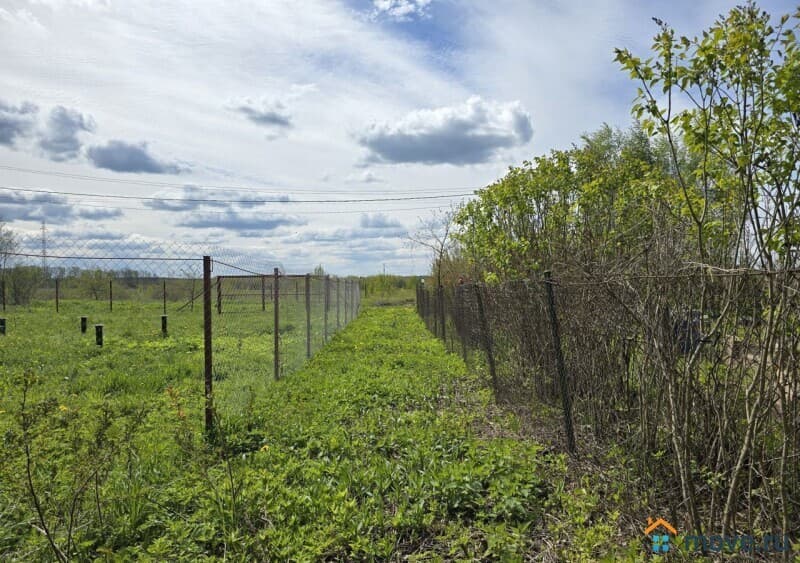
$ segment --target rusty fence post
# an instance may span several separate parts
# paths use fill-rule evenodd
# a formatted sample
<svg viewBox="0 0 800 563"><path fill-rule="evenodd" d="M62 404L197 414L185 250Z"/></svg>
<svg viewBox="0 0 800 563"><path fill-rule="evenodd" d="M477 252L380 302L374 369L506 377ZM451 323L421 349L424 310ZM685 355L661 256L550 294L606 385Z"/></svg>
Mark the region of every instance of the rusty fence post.
<svg viewBox="0 0 800 563"><path fill-rule="evenodd" d="M344 299L344 321L345 327L348 323L348 311L349 313L348 304L348 300L349 280L345 279L345 286L343 295Z"/></svg>
<svg viewBox="0 0 800 563"><path fill-rule="evenodd" d="M279 292L279 277L280 275L279 268L275 267L273 275L273 306L274 310L273 331L274 368L274 378L276 381L280 379L280 353L279 348L280 344L279 327L279 303L280 299Z"/></svg>
<svg viewBox="0 0 800 563"><path fill-rule="evenodd" d="M445 313L445 302L444 287L440 284L438 289L439 297L438 295L439 307L439 320L441 327L441 337L447 348L446 336Z"/></svg>
<svg viewBox="0 0 800 563"><path fill-rule="evenodd" d="M324 283L324 319L323 340L326 344L328 340L328 315L330 303L330 276L325 274Z"/></svg>
<svg viewBox="0 0 800 563"><path fill-rule="evenodd" d="M493 350L493 344L484 305L481 288L479 284L474 285L481 334L482 340L489 365L490 374L496 399L498 388L498 384L495 361Z"/></svg>
<svg viewBox="0 0 800 563"><path fill-rule="evenodd" d="M305 299L306 321L306 354L307 358L311 358L311 275L307 273L305 276Z"/></svg>
<svg viewBox="0 0 800 563"><path fill-rule="evenodd" d="M467 352L466 337L465 333L466 329L466 325L464 317L464 285L460 285L456 287L454 298L456 302L455 308L456 314L456 331L461 344L463 361L466 364L468 360Z"/></svg>
<svg viewBox="0 0 800 563"><path fill-rule="evenodd" d="M572 415L572 404L563 356L553 288L553 283L550 271L545 271L544 273L551 329L553 343L555 355L556 367L558 372L560 392L561 393L566 437L568 450L571 454L575 452L575 442Z"/></svg>
<svg viewBox="0 0 800 563"><path fill-rule="evenodd" d="M205 430L207 438L212 438L214 430L214 414L212 381L213 383L212 328L211 276L211 256L203 256L203 309L204 331L204 375L205 397Z"/></svg>
<svg viewBox="0 0 800 563"><path fill-rule="evenodd" d="M218 315L222 313L222 276L217 276L216 288L217 292L217 304L216 302L217 310Z"/></svg>

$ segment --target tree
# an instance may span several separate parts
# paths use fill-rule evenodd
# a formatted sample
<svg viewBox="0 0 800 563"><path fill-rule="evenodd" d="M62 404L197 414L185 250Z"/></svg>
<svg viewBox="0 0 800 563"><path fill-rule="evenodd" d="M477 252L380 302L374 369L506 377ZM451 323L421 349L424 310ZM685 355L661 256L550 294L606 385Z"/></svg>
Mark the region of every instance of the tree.
<svg viewBox="0 0 800 563"><path fill-rule="evenodd" d="M0 219L0 270L4 274L9 260L12 254L16 252L17 244L13 231L8 228L4 222Z"/></svg>
<svg viewBox="0 0 800 563"><path fill-rule="evenodd" d="M790 284L800 242L799 203L800 157L800 51L797 40L800 11L781 17L774 26L769 15L750 1L722 16L698 38L678 37L665 22L655 19L659 30L652 45L653 57L644 60L625 50L617 50L616 59L639 85L634 112L648 132L664 137L680 192L682 215L690 220L696 259L707 268L758 268L767 272L762 296L764 322L757 333L762 361L735 388L726 381L722 395L744 402L744 415L734 455L716 456L733 460L725 466L718 461L713 470L726 476L724 498L710 505L722 504L722 535L734 530L744 478L762 471L753 459L767 434L771 402L787 400L786 388L798 383L766 359L781 356L796 331L796 320L790 312L794 299ZM695 500L689 429L695 424L691 410L680 405L686 390L699 384L691 375L699 354L694 353L681 374L669 373L667 396L671 412L670 432L684 499L694 528L700 531L700 519ZM788 527L793 509L787 499L789 486L785 470L781 472L779 482L781 523ZM775 436L789 444L796 435L796 423L782 415ZM688 170L681 166L681 146L688 151L698 166ZM725 319L724 313L704 333L706 339L714 338ZM789 465L789 447L781 448L780 467ZM731 296L725 296L720 311L730 311ZM708 441L725 440L724 428ZM678 386L674 375L686 377ZM703 276L702 295L708 293Z"/></svg>
<svg viewBox="0 0 800 563"><path fill-rule="evenodd" d="M444 211L434 211L428 219L420 219L420 226L418 230L409 236L412 245L419 245L429 250L432 255L432 274L435 279L437 288L443 284L443 270L446 258L453 245L452 233L456 212L455 208Z"/></svg>

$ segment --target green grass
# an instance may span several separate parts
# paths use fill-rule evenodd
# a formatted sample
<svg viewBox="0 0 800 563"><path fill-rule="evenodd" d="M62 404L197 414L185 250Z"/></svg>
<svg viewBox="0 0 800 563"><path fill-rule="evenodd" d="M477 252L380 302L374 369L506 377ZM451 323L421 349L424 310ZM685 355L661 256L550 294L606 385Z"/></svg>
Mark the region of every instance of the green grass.
<svg viewBox="0 0 800 563"><path fill-rule="evenodd" d="M202 345L194 331L197 311L176 322L175 336L138 341L130 349L113 340L101 350L71 327L75 319L64 319L64 331L34 342L19 323L3 342L0 376L0 559L45 560L54 559L34 507L27 467L47 527L58 549L77 559L114 558L270 560L369 559L458 560L490 559L517 560L542 548L535 540L546 529L545 510L564 510L564 458L544 454L534 442L486 431L508 421L487 419L491 394L428 332L410 308L371 307L300 370L280 381L240 391L249 384L223 379L218 389L239 390L238 404L224 412L215 444L203 441L200 379L196 361ZM179 337L181 323L185 323L187 334ZM32 461L26 465L25 445Z"/></svg>

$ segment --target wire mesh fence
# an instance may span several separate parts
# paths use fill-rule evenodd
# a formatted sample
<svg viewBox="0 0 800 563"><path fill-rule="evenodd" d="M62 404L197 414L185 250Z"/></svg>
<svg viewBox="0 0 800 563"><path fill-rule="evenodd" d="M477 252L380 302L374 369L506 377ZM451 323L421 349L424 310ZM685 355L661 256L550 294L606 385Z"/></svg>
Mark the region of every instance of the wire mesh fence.
<svg viewBox="0 0 800 563"><path fill-rule="evenodd" d="M523 280L491 285L469 283L448 288L417 288L417 308L427 325L455 353L461 354L471 367L485 374L499 402L521 407L544 403L564 415L564 439L569 450L577 443L620 445L630 452L654 490L654 506L667 504L673 514L685 514L690 529L757 529L791 530L800 528L800 362L800 280L797 271L768 272L756 271L712 272L696 269L674 275L606 278L579 276Z"/></svg>
<svg viewBox="0 0 800 563"><path fill-rule="evenodd" d="M168 382L170 373L188 369L206 398L206 426L209 431L217 418L245 417L262 387L297 370L305 361L319 351L332 336L357 316L360 306L360 280L326 275L290 275L255 255L189 245L156 243L143 240L121 245L117 240L70 241L63 238L42 251L38 237L17 237L14 247L0 255L0 350L14 342L16 363L23 367L37 365L37 355L65 353L65 360L87 365L86 357L96 361L101 353L120 375L116 385L130 385L144 372L160 372ZM19 347L27 339L38 343L27 353Z"/></svg>

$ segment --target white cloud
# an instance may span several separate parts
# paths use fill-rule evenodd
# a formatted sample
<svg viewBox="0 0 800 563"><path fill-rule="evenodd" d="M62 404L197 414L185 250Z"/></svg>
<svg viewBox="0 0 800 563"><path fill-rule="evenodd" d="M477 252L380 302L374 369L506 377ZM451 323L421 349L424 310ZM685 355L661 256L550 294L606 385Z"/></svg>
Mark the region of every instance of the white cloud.
<svg viewBox="0 0 800 563"><path fill-rule="evenodd" d="M373 0L374 15L385 15L393 19L400 21L407 21L411 19L415 16L419 17L427 15L427 9L433 0Z"/></svg>
<svg viewBox="0 0 800 563"><path fill-rule="evenodd" d="M394 163L453 164L457 165L483 163L497 155L500 150L527 144L532 135L531 117L519 102L503 103L485 101L475 95L460 105L411 112L394 124L388 123L373 124L359 138L359 143L369 150L367 162Z"/></svg>
<svg viewBox="0 0 800 563"><path fill-rule="evenodd" d="M636 86L612 63L614 46L627 46L646 56L654 29L648 17L655 14L691 34L729 6L721 0L653 5L632 0L578 1L473 0L434 2L426 0L308 0L301 5L290 0L243 3L141 0L135 3L85 0L4 0L0 9L0 93L0 159L4 164L47 171L115 177L118 171L181 171L181 182L209 185L261 187L302 200L324 195L358 198L432 188L476 187L490 183L513 164L554 147L564 147L604 122L625 127ZM400 239L350 238L348 244L317 242L294 244L275 231L268 243L243 237L260 231L178 226L192 212L228 211L179 200L172 210L128 210L114 221L116 228L171 240L223 233L229 242L259 252L272 251L295 270L334 260L341 273L377 271L376 256ZM359 226L359 214L339 211L410 209L386 214L407 226L427 210L411 210L449 200L421 204L294 204L284 207L309 223L290 227L300 235L322 233L321 239L377 230ZM107 165L101 171L84 157L55 163L34 146L52 107L74 108L97 121L99 139L93 142L95 163ZM74 178L51 178L3 170L6 183L95 193L157 195L164 187L92 182ZM390 263L410 271L415 263L399 250ZM366 156L368 161L404 164L353 170ZM766 9L776 11L777 1L764 0ZM418 271L427 267L429 260L417 258ZM74 136L64 135L65 155ZM79 128L75 134L86 143L87 132Z"/></svg>
<svg viewBox="0 0 800 563"><path fill-rule="evenodd" d="M385 180L370 170L365 170L358 173L351 173L345 178L345 182L352 184L376 184L385 183ZM323 181L328 181L331 179L329 178Z"/></svg>

